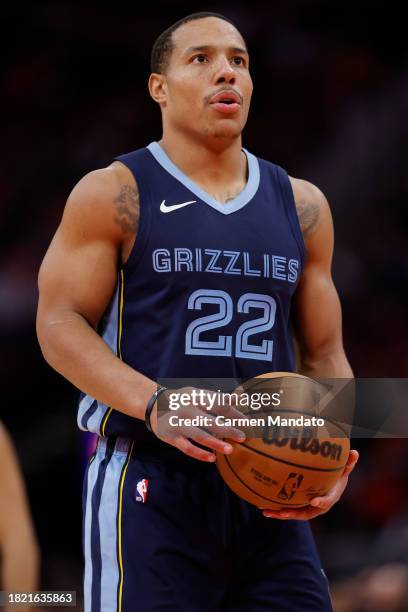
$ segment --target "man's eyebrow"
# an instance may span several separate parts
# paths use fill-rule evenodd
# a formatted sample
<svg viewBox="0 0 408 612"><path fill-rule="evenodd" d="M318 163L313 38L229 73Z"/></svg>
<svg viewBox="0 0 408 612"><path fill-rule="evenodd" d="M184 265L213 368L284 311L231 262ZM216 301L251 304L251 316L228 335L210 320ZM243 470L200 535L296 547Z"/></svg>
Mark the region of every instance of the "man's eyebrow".
<svg viewBox="0 0 408 612"><path fill-rule="evenodd" d="M206 51L214 50L217 47L210 45L202 45L198 46L194 46L187 48L184 54L188 55L195 52ZM248 53L247 49L239 47L229 47L228 50L233 52L235 53L244 54L248 54Z"/></svg>

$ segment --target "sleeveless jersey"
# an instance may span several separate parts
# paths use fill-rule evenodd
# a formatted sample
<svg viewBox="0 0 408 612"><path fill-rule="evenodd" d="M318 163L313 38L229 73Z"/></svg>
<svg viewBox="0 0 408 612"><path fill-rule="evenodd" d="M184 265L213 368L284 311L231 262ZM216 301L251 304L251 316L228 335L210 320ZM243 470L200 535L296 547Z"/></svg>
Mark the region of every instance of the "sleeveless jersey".
<svg viewBox="0 0 408 612"><path fill-rule="evenodd" d="M248 179L244 190L227 203L220 203L198 186L175 165L156 141L146 147L116 158L130 169L137 183L140 205L139 226L134 246L126 263L119 271L117 287L100 327L102 336L118 357L135 369L153 380L175 378L247 378L271 371L294 371L296 367L289 322L291 299L296 289L305 259L305 248L296 210L292 188L287 173L277 165L256 157L244 149L248 164ZM114 435L127 436L146 442L157 440L146 428L143 422L116 411L87 395L81 395L77 420L80 428L105 436Z"/></svg>

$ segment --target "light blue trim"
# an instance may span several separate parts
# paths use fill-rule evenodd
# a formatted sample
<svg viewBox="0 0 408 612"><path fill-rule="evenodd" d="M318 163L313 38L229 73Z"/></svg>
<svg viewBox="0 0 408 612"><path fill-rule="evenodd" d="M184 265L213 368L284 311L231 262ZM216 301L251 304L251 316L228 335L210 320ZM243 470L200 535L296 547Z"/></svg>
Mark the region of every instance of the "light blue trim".
<svg viewBox="0 0 408 612"><path fill-rule="evenodd" d="M91 612L92 608L92 588L93 568L92 563L91 540L92 505L92 496L95 484L96 484L100 462L102 461L102 457L97 456L89 467L87 477L88 481L85 513L84 522L84 542L83 546L84 550L84 559L85 563L84 574L84 612Z"/></svg>
<svg viewBox="0 0 408 612"><path fill-rule="evenodd" d="M118 282L115 291L110 303L109 308L106 314L105 320L105 324L102 336L103 339L108 345L115 354L117 350L118 319L118 312L119 290L119 280Z"/></svg>
<svg viewBox="0 0 408 612"><path fill-rule="evenodd" d="M100 528L101 568L101 612L111 612L116 610L117 598L117 592L119 580L119 571L117 555L117 525L118 493L123 466L127 460L127 455L123 453L118 453L114 452L110 460L106 470L102 491L98 516Z"/></svg>
<svg viewBox="0 0 408 612"><path fill-rule="evenodd" d="M88 431L88 428L86 427L82 424L82 420L86 412L90 407L94 401L94 398L88 395L85 395L79 404L77 419L77 424L79 428L83 431Z"/></svg>
<svg viewBox="0 0 408 612"><path fill-rule="evenodd" d="M103 418L109 408L106 404L98 401L98 406L96 410L92 416L88 420L87 426L87 430L90 432L96 433L100 436L100 429Z"/></svg>
<svg viewBox="0 0 408 612"><path fill-rule="evenodd" d="M225 203L220 202L202 189L176 166L167 155L158 142L154 141L147 146L148 149L160 165L175 178L181 182L188 189L204 202L222 214L230 214L242 208L251 201L258 189L260 181L260 173L258 159L244 148L242 149L247 157L248 165L248 180L244 189L233 199Z"/></svg>
<svg viewBox="0 0 408 612"><path fill-rule="evenodd" d="M117 350L118 316L119 283L117 285L104 319L104 328L102 338L116 355ZM81 423L86 412L95 399L89 395L85 395L79 404L77 420L78 425L81 430L93 432L99 434L101 422L109 407L98 400L98 406L94 413L89 417L87 423Z"/></svg>

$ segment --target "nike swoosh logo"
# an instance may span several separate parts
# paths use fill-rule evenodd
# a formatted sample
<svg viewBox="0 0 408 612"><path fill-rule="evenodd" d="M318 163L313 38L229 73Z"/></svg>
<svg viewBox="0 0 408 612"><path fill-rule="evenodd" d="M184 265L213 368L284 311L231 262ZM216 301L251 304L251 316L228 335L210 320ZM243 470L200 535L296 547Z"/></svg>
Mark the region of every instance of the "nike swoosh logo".
<svg viewBox="0 0 408 612"><path fill-rule="evenodd" d="M171 205L167 205L165 204L165 200L163 200L160 206L160 211L164 213L168 213L196 202L197 201L188 201L183 203Z"/></svg>

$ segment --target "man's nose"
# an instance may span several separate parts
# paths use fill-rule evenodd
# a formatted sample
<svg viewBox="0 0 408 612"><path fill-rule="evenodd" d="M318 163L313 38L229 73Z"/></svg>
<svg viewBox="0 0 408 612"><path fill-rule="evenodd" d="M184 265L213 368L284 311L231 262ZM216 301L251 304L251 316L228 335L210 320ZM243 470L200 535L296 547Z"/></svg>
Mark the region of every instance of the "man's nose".
<svg viewBox="0 0 408 612"><path fill-rule="evenodd" d="M216 73L216 84L223 83L228 83L232 84L235 83L236 77L236 71L227 58L222 58L222 59Z"/></svg>

